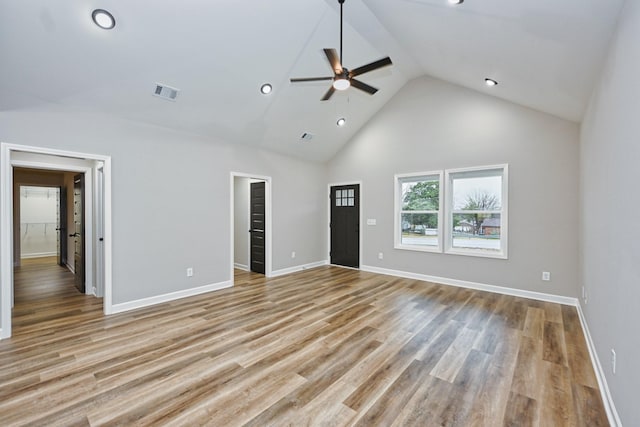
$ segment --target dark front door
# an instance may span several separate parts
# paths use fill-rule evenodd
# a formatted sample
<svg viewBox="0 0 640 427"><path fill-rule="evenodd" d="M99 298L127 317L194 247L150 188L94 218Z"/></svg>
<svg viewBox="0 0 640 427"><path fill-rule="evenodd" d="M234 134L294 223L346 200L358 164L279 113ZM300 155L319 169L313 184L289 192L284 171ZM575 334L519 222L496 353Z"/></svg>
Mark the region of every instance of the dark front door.
<svg viewBox="0 0 640 427"><path fill-rule="evenodd" d="M74 233L69 236L74 238L74 258L75 286L80 292L85 293L85 268L84 245L84 174L78 174L74 176L74 225Z"/></svg>
<svg viewBox="0 0 640 427"><path fill-rule="evenodd" d="M331 233L330 254L331 264L359 268L359 185L351 185L335 186L331 187L330 201L331 205L331 217L330 221Z"/></svg>
<svg viewBox="0 0 640 427"><path fill-rule="evenodd" d="M67 196L65 187L60 187L58 192L57 215L57 224L58 256L58 264L61 266L66 266L67 262L67 239L66 235L67 229Z"/></svg>
<svg viewBox="0 0 640 427"><path fill-rule="evenodd" d="M265 274L265 182L250 183L250 236L250 271L258 273Z"/></svg>

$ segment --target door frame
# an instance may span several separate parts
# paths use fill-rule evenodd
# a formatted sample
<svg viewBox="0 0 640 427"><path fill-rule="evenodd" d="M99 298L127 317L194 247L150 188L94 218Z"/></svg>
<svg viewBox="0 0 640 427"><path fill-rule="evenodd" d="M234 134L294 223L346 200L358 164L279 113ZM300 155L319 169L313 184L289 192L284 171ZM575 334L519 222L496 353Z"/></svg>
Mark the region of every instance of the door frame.
<svg viewBox="0 0 640 427"><path fill-rule="evenodd" d="M95 255L93 259L93 264L95 268L95 281L94 286L96 290L96 297L105 297L105 259L104 220L105 212L104 189L105 183L104 164L93 168L94 176L94 186L95 190L94 194L95 220L93 226L95 233L96 246Z"/></svg>
<svg viewBox="0 0 640 427"><path fill-rule="evenodd" d="M20 167L85 173L86 184L91 196L85 212L85 220L89 230L85 244L86 253L91 255L91 263L87 263L85 274L89 276L90 269L91 275L87 283L94 284L93 271L93 252L94 229L93 213L96 205L93 171L98 166L97 162L102 162L104 177L103 187L104 193L103 215L104 225L104 290L103 309L105 316L112 313L112 255L111 232L112 228L111 217L111 158L108 156L67 151L39 147L11 144L2 142L0 148L0 216L0 339L11 337L11 315L13 299L13 228L13 167ZM26 161L12 158L14 153L21 153L42 155L55 157L58 162L42 160ZM78 160L95 161L97 166L91 167L79 166L73 162Z"/></svg>
<svg viewBox="0 0 640 427"><path fill-rule="evenodd" d="M234 205L235 199L234 180L236 177L254 179L266 182L265 189L265 237L266 241L265 248L265 277L272 277L272 178L268 176L231 171L230 174L230 249L229 253L230 259L230 281L233 287L234 281L234 271L235 267L234 258L235 234L234 229L235 224Z"/></svg>
<svg viewBox="0 0 640 427"><path fill-rule="evenodd" d="M335 183L329 183L327 187L327 225L327 264L343 268L355 269L356 268L331 264L331 257L330 253L331 249L331 188L335 186L359 185L359 251L358 258L360 267L356 270L361 270L363 263L363 229L365 224L363 222L363 185L361 180L359 181L347 181Z"/></svg>

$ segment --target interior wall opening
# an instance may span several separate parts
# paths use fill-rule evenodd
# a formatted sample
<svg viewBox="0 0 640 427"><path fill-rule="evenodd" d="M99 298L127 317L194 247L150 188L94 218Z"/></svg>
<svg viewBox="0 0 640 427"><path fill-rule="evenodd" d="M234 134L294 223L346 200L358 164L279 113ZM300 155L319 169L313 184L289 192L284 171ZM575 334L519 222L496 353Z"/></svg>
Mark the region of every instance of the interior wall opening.
<svg viewBox="0 0 640 427"><path fill-rule="evenodd" d="M267 277L271 276L271 257L270 178L248 174L231 173L231 220L232 224L231 231L231 245L232 269L231 274L232 280L237 271L261 274Z"/></svg>
<svg viewBox="0 0 640 427"><path fill-rule="evenodd" d="M0 173L2 180L0 199L2 206L0 241L0 260L2 267L0 278L0 339L12 336L12 314L16 296L15 277L34 285L34 276L29 273L40 269L42 284L35 294L41 291L40 296L47 294L47 275L63 275L70 272L81 297L84 293L90 298L105 296L102 305L105 314L111 314L111 273L110 158L103 156L91 156L62 151L20 146L2 143L2 151ZM25 297L36 288L32 287L20 295ZM52 285L51 294L57 292ZM79 182L84 186L80 192ZM21 269L17 275L15 269Z"/></svg>

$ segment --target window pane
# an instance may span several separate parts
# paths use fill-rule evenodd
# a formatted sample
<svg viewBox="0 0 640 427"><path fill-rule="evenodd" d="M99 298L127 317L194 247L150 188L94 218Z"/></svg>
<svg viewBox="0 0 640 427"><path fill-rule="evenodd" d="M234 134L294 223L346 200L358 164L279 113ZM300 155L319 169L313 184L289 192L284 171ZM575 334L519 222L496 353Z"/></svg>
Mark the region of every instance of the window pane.
<svg viewBox="0 0 640 427"><path fill-rule="evenodd" d="M336 198L336 206L342 206L342 199L340 198Z"/></svg>
<svg viewBox="0 0 640 427"><path fill-rule="evenodd" d="M452 184L453 206L453 210L500 210L502 202L501 194L502 190L502 170L497 171L493 171L494 176L464 176L467 174L462 174L459 176L453 176Z"/></svg>
<svg viewBox="0 0 640 427"><path fill-rule="evenodd" d="M348 206L354 206L354 199L353 197L349 197L348 200Z"/></svg>
<svg viewBox="0 0 640 427"><path fill-rule="evenodd" d="M334 197L338 198L341 198L342 196L342 190L336 190L336 196Z"/></svg>
<svg viewBox="0 0 640 427"><path fill-rule="evenodd" d="M501 214L453 214L452 247L459 248L476 249L490 251L500 251L501 225Z"/></svg>
<svg viewBox="0 0 640 427"><path fill-rule="evenodd" d="M349 189L348 192L348 197L354 197L354 189Z"/></svg>
<svg viewBox="0 0 640 427"><path fill-rule="evenodd" d="M402 206L401 210L439 210L439 180L421 180L423 181L402 182Z"/></svg>
<svg viewBox="0 0 640 427"><path fill-rule="evenodd" d="M413 245L438 246L438 214L433 213L429 214L422 214L402 213L401 218L402 230L400 243L404 245Z"/></svg>

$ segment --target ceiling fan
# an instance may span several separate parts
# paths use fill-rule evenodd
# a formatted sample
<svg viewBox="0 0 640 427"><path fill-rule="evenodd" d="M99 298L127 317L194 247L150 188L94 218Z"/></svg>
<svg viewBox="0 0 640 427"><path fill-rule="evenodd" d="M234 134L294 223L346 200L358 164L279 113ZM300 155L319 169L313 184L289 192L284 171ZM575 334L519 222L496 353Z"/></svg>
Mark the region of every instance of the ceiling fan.
<svg viewBox="0 0 640 427"><path fill-rule="evenodd" d="M338 0L340 7L340 54L339 58L335 49L324 48L323 50L334 72L334 76L328 77L290 78L291 83L303 82L326 81L333 80L332 85L321 99L323 101L329 100L336 90L346 90L351 86L373 95L379 90L354 78L355 77L363 74L392 64L391 58L387 57L381 59L354 69L350 70L342 66L342 44L343 22L343 5L345 0Z"/></svg>

